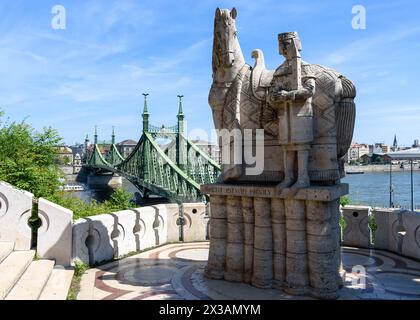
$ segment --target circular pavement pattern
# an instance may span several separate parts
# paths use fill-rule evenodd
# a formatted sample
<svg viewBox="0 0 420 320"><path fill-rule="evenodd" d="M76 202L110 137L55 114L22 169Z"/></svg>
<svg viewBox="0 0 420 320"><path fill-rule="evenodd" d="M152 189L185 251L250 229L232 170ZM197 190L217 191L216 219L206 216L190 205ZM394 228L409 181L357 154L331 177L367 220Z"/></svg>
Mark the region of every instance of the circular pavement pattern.
<svg viewBox="0 0 420 320"><path fill-rule="evenodd" d="M125 281L133 285L150 286L155 286L164 284L170 282L174 273L177 269L173 267L165 265L156 265L152 266L146 266L136 267L128 270L123 274L121 276Z"/></svg>
<svg viewBox="0 0 420 320"><path fill-rule="evenodd" d="M252 299L311 299L307 297L301 297L289 296L276 289L258 289L246 284L207 279L203 274L208 256L208 241L198 243L183 243L166 245L122 260L117 264L113 263L90 270L84 277L92 277L92 281L82 281L82 290L93 292L92 299L122 299L145 300L192 299L239 299L243 300ZM388 252L365 249L344 247L342 251L343 264L347 272L344 288L340 292L340 299L420 299L420 263ZM367 269L365 274L352 272L354 266L362 266ZM366 277L360 282L360 276Z"/></svg>
<svg viewBox="0 0 420 320"><path fill-rule="evenodd" d="M187 248L178 250L174 255L175 257L180 259L192 261L207 261L208 259L208 255L209 251L208 248L202 247L204 248L191 249L193 248Z"/></svg>

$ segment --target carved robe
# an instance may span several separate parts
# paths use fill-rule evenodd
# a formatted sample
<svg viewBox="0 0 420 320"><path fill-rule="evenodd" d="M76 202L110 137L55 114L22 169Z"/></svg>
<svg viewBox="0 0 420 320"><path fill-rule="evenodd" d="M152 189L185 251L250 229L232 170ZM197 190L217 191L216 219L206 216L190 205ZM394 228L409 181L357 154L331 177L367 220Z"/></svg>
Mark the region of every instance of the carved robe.
<svg viewBox="0 0 420 320"><path fill-rule="evenodd" d="M294 101L285 101L277 104L279 125L279 143L282 145L307 144L313 142L313 119L312 98L310 95L308 98L298 99ZM268 99L272 101L272 95L276 92L283 90L288 91L292 91L292 67L287 60L275 71ZM302 64L302 85L304 91L312 92L315 85L314 77L307 65Z"/></svg>

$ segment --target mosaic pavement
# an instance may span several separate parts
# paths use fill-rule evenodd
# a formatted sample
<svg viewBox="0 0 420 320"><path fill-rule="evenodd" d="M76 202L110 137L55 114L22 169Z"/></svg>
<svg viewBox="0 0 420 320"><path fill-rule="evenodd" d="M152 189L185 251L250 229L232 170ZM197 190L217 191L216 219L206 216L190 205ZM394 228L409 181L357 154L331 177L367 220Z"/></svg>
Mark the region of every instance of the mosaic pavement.
<svg viewBox="0 0 420 320"><path fill-rule="evenodd" d="M221 281L204 278L203 273L208 254L208 241L197 243L183 243L166 245L152 250L89 270L82 278L81 287L78 299L94 299L111 300L115 299L132 300L175 300L184 299L188 300L229 299L252 300L301 299L311 299L307 297L297 297L287 295L278 290L272 289L258 289L246 284ZM340 292L340 299L420 299L420 263L385 251L343 247L343 263L347 273L345 285Z"/></svg>

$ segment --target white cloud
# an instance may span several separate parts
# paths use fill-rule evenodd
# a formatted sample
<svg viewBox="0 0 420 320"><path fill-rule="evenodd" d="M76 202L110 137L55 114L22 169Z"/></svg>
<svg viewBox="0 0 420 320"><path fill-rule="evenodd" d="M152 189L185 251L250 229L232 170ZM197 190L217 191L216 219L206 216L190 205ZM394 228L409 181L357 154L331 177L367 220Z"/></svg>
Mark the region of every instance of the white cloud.
<svg viewBox="0 0 420 320"><path fill-rule="evenodd" d="M415 27L411 28L407 28L403 30L394 31L389 33L384 32L378 35L354 41L347 45L329 54L322 59L326 65L338 65L350 62L357 59L363 59L371 50L375 48L379 48L385 45L400 41L404 39L420 33L420 27Z"/></svg>

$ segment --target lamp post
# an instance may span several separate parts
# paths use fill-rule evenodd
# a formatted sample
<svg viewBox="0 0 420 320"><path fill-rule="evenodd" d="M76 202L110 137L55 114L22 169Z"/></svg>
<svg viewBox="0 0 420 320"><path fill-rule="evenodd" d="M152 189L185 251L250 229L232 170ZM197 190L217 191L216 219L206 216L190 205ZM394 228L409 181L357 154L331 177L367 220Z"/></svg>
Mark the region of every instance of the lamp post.
<svg viewBox="0 0 420 320"><path fill-rule="evenodd" d="M392 185L392 161L390 162L389 177L389 204L390 208L392 208L394 207L392 199L393 190Z"/></svg>
<svg viewBox="0 0 420 320"><path fill-rule="evenodd" d="M413 184L413 159L410 160L411 174L411 211L414 211L414 201Z"/></svg>

